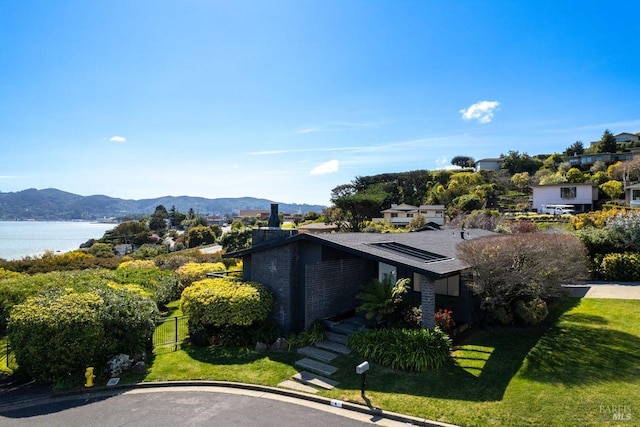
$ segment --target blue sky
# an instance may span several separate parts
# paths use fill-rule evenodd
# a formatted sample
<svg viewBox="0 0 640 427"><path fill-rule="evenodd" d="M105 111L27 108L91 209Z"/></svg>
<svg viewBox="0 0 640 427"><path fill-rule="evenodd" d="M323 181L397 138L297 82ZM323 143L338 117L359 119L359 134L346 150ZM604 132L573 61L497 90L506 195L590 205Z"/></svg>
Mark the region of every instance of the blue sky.
<svg viewBox="0 0 640 427"><path fill-rule="evenodd" d="M281 202L329 204L331 188L363 175L447 167L454 156L494 157L512 150L534 154L560 152L579 139L585 143L599 139L606 128L614 132L640 132L640 74L637 63L640 51L640 3L632 1L355 1L234 1L188 0L181 1L0 0L0 192L51 187L83 195L101 194L130 199L185 195L211 198L253 196Z"/></svg>

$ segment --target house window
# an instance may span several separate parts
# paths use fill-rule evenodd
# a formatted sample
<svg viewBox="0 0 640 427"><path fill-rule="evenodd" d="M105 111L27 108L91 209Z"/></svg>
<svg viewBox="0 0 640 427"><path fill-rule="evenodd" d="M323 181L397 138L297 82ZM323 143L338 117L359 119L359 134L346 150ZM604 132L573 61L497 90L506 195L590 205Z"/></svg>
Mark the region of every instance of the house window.
<svg viewBox="0 0 640 427"><path fill-rule="evenodd" d="M379 272L378 276L378 280L383 281L386 276L390 278L392 284L395 284L397 280L397 270L395 266L389 265L384 263L380 263L378 268Z"/></svg>
<svg viewBox="0 0 640 427"><path fill-rule="evenodd" d="M561 187L560 190L560 195L562 199L575 199L576 197L577 191L577 187Z"/></svg>
<svg viewBox="0 0 640 427"><path fill-rule="evenodd" d="M413 291L417 292L421 292L422 288L422 281L423 277L421 274L417 273L413 273Z"/></svg>
<svg viewBox="0 0 640 427"><path fill-rule="evenodd" d="M640 190L632 190L632 193L631 200L636 201L640 200Z"/></svg>
<svg viewBox="0 0 640 427"><path fill-rule="evenodd" d="M460 279L458 275L441 279L435 280L435 294L441 295L454 296L460 296Z"/></svg>
<svg viewBox="0 0 640 427"><path fill-rule="evenodd" d="M412 213L408 213L407 216L409 218L413 218L414 216L414 214Z"/></svg>
<svg viewBox="0 0 640 427"><path fill-rule="evenodd" d="M391 213L391 218L396 218L398 217L398 213Z"/></svg>

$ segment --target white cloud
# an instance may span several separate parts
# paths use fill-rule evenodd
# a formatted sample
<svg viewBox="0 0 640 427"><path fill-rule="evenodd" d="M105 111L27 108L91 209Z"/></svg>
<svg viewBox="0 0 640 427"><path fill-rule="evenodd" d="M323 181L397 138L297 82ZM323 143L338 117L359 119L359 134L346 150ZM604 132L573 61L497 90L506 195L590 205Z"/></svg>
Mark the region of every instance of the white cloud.
<svg viewBox="0 0 640 427"><path fill-rule="evenodd" d="M109 141L115 142L119 142L122 143L126 142L126 138L122 136L114 136L110 138Z"/></svg>
<svg viewBox="0 0 640 427"><path fill-rule="evenodd" d="M321 175L333 173L338 172L339 167L338 160L331 160L318 166L311 170L310 175Z"/></svg>
<svg viewBox="0 0 640 427"><path fill-rule="evenodd" d="M500 104L498 101L480 101L465 109L460 110L463 120L475 120L479 123L484 124L489 123L493 120L494 112Z"/></svg>

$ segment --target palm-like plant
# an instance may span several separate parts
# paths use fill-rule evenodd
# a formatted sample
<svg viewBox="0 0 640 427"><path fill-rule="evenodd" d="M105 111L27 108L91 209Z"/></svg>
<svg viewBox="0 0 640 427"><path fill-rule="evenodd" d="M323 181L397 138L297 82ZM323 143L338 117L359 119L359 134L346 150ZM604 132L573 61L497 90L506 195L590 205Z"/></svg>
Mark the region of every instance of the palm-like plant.
<svg viewBox="0 0 640 427"><path fill-rule="evenodd" d="M375 279L360 293L356 297L363 302L356 310L366 312L365 316L368 321L374 319L378 322L385 320L393 313L402 300L403 296L407 291L407 287L410 281L408 278L400 279L393 283L391 276L385 275L382 281Z"/></svg>

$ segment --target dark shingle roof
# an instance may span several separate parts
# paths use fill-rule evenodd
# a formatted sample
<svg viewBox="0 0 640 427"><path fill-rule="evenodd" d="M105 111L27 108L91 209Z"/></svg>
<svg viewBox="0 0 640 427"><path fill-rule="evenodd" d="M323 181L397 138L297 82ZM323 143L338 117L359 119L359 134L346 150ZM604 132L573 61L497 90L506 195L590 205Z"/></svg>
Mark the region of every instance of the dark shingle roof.
<svg viewBox="0 0 640 427"><path fill-rule="evenodd" d="M301 240L313 241L366 258L398 266L404 266L412 270L426 274L439 276L448 274L468 268L468 264L457 258L457 245L463 241L460 229L434 230L410 233L342 233L320 234L299 234L283 240L271 241L265 244L225 255L225 257L239 257ZM487 230L475 229L464 230L465 239L471 239L496 234ZM415 254L424 253L424 258ZM415 249L413 253L406 248Z"/></svg>

